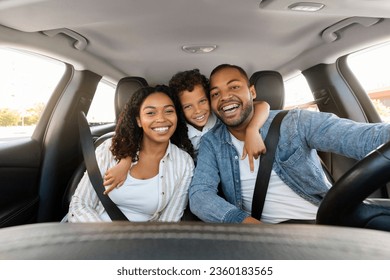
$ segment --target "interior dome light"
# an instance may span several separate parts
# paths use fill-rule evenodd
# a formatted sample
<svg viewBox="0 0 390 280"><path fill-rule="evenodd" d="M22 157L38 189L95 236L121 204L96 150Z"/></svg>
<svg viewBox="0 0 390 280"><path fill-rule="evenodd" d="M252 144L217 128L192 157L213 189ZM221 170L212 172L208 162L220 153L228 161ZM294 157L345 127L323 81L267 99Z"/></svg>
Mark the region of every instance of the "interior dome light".
<svg viewBox="0 0 390 280"><path fill-rule="evenodd" d="M182 46L182 50L188 53L198 54L207 53L214 51L217 47L216 45L203 45L201 46Z"/></svg>
<svg viewBox="0 0 390 280"><path fill-rule="evenodd" d="M297 2L299 3L290 4L292 5L288 6L288 9L295 11L311 12L315 12L321 10L325 5L320 3L308 2Z"/></svg>

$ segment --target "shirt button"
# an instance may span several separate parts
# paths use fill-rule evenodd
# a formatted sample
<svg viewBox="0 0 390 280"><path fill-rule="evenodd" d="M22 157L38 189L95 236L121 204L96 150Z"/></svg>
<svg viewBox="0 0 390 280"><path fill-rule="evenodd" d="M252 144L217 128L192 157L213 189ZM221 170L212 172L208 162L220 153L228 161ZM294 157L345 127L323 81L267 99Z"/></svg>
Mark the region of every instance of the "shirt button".
<svg viewBox="0 0 390 280"><path fill-rule="evenodd" d="M236 161L238 158L238 156L235 156Z"/></svg>
<svg viewBox="0 0 390 280"><path fill-rule="evenodd" d="M165 195L165 192L160 193L163 195Z"/></svg>

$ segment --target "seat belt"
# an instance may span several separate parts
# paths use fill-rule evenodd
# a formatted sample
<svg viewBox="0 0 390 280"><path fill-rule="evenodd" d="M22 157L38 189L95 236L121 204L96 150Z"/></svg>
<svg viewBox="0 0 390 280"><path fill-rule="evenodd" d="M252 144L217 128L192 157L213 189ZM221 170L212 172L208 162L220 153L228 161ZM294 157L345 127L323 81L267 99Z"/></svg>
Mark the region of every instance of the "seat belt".
<svg viewBox="0 0 390 280"><path fill-rule="evenodd" d="M83 111L81 111L78 117L80 139L82 151L89 178L99 198L105 209L112 221L119 221L123 220L128 221L127 217L126 217L108 195L104 195L103 193L105 189L103 185L103 181L97 162L95 154L95 150L89 125L85 115Z"/></svg>
<svg viewBox="0 0 390 280"><path fill-rule="evenodd" d="M263 155L261 157L254 190L252 203L251 216L259 220L261 219L263 209L271 173L274 160L275 151L279 140L280 130L280 126L284 116L289 112L286 110L279 112L274 118L270 126L268 133L264 142L267 149L267 152Z"/></svg>

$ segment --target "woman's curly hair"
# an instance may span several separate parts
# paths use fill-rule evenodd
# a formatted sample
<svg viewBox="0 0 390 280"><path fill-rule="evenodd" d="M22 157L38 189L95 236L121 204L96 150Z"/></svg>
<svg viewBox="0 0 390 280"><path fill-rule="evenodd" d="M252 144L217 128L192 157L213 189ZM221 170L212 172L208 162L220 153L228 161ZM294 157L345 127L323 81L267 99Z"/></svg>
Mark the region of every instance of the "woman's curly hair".
<svg viewBox="0 0 390 280"><path fill-rule="evenodd" d="M148 96L154 93L161 92L167 95L173 102L176 110L177 118L177 126L175 131L170 140L174 144L194 157L194 149L188 137L188 131L179 100L176 94L173 94L171 89L165 85L158 85L154 87L145 87L138 90L134 93L126 104L119 117L118 123L116 127L115 133L112 139L112 144L110 149L117 161L130 156L133 162L138 161L138 154L143 136L143 129L138 126L136 118L139 117L141 105Z"/></svg>
<svg viewBox="0 0 390 280"><path fill-rule="evenodd" d="M201 85L205 91L207 96L209 97L209 80L205 76L200 73L198 69L192 69L194 70L189 70L176 73L171 79L169 82L169 86L178 94L186 90L191 92L193 91L195 86L197 85Z"/></svg>

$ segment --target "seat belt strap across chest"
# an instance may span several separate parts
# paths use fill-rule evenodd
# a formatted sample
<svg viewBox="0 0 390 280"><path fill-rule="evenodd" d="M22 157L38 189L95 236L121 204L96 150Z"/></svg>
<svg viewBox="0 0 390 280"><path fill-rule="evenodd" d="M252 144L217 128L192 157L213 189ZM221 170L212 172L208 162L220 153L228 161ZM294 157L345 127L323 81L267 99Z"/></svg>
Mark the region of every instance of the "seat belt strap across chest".
<svg viewBox="0 0 390 280"><path fill-rule="evenodd" d="M284 110L279 112L273 119L269 129L268 133L264 142L267 150L265 154L261 156L260 161L260 165L258 171L254 190L252 203L251 216L259 220L260 221L263 209L267 191L271 173L275 155L277 145L279 140L281 123L284 117L289 111Z"/></svg>
<svg viewBox="0 0 390 280"><path fill-rule="evenodd" d="M89 178L97 194L107 213L112 221L118 221L122 220L128 221L127 217L123 213L118 207L110 198L108 195L104 195L103 193L105 189L103 185L103 180L97 162L95 154L95 148L93 143L92 138L91 132L86 118L84 112L81 111L78 118L80 138L81 146L83 155Z"/></svg>

